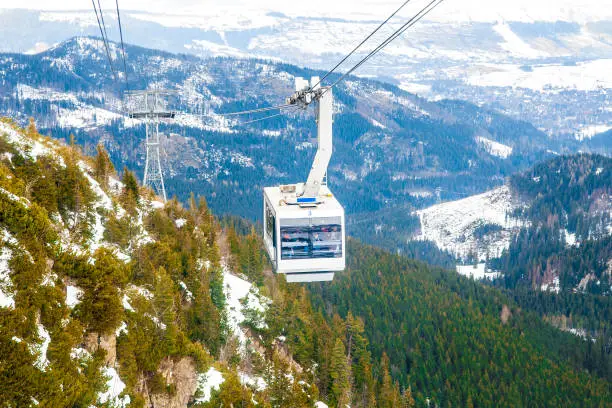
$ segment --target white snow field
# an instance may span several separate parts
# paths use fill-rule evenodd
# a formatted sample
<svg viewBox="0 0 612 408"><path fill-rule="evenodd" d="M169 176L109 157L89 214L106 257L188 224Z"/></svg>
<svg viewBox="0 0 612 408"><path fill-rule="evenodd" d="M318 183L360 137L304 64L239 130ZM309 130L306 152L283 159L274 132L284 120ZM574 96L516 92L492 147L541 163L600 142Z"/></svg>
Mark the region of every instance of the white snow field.
<svg viewBox="0 0 612 408"><path fill-rule="evenodd" d="M475 138L479 144L481 144L488 153L494 156L504 159L508 158L513 152L513 148L511 147L495 141L481 136Z"/></svg>
<svg viewBox="0 0 612 408"><path fill-rule="evenodd" d="M440 249L448 251L460 258L466 257L473 252L479 259L484 260L488 252L491 257L500 255L503 250L509 247L513 229L520 227L520 222L510 216L515 206L509 187L505 185L488 192L460 200L439 204L416 212L420 219L421 229L418 239L434 241ZM501 231L485 242L479 242L474 236L475 229L486 224L495 224L502 227Z"/></svg>

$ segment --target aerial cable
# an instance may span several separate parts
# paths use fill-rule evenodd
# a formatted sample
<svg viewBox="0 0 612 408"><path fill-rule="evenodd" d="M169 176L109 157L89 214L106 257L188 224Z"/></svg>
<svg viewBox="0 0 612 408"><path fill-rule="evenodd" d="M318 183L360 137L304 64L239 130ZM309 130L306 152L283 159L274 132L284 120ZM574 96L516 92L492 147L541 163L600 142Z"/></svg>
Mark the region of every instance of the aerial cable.
<svg viewBox="0 0 612 408"><path fill-rule="evenodd" d="M235 112L225 113L218 113L215 115L220 116L229 116L244 115L254 113L265 112L273 110L278 110L290 107L295 105L289 104L284 104L282 105L278 105L270 107L261 108L249 110Z"/></svg>
<svg viewBox="0 0 612 408"><path fill-rule="evenodd" d="M101 6L100 0L97 0L99 15L100 13L100 18L104 32L104 37L108 40L109 37L108 36L107 30L104 18L103 13Z"/></svg>
<svg viewBox="0 0 612 408"><path fill-rule="evenodd" d="M422 9L399 28L390 36L352 68L344 74L328 88L332 88L339 84L343 80L389 44L404 33L405 31L413 26L442 2L445 0L432 0Z"/></svg>
<svg viewBox="0 0 612 408"><path fill-rule="evenodd" d="M100 17L98 15L98 11L96 7L95 0L92 0L92 4L95 12L97 21L105 48L107 56L109 62L109 66L113 76L114 80L117 81L117 79L112 63L110 52L102 26L100 21ZM101 15L101 11L100 9L100 13Z"/></svg>
<svg viewBox="0 0 612 408"><path fill-rule="evenodd" d="M314 88L320 84L349 58L363 45L374 35L387 23L400 11L412 0L406 0L402 5L385 20L372 32L347 55L338 63L327 73L314 85L311 87Z"/></svg>
<svg viewBox="0 0 612 408"><path fill-rule="evenodd" d="M332 88L339 84L343 80L380 51L397 38L402 35L405 31L413 26L445 0L432 0L422 9L399 28L390 36L352 68L341 76L338 80L331 85L328 89Z"/></svg>
<svg viewBox="0 0 612 408"><path fill-rule="evenodd" d="M119 7L118 0L116 0L116 7L118 23L121 44L123 64L124 68L126 86L126 90L129 92L128 70L127 69L126 56L123 36L121 20Z"/></svg>
<svg viewBox="0 0 612 408"><path fill-rule="evenodd" d="M240 122L233 125L231 126L233 127L245 125L254 123L267 120L281 116L282 116L288 113L293 112L299 109L299 108L294 106L293 109L288 110L287 112L283 112L265 117L257 119L244 122Z"/></svg>

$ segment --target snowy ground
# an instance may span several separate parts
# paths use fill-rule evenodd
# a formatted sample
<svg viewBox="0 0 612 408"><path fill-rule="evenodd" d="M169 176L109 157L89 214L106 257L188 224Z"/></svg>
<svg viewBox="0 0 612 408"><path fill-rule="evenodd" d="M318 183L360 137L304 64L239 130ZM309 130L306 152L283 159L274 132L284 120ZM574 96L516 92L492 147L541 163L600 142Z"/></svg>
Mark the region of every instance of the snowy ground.
<svg viewBox="0 0 612 408"><path fill-rule="evenodd" d="M243 349L247 341L246 335L239 325L246 320L245 313L247 309L254 310L264 314L270 301L266 298L258 294L257 288L252 285L251 283L232 274L227 267L224 267L224 287L227 303L226 307L228 323L231 330L238 339Z"/></svg>
<svg viewBox="0 0 612 408"><path fill-rule="evenodd" d="M598 134L606 132L612 128L612 126L606 125L593 125L589 126L584 126L576 135L576 139L579 140L589 139Z"/></svg>
<svg viewBox="0 0 612 408"><path fill-rule="evenodd" d="M0 308L14 308L15 304L13 293L12 282L9 273L10 271L8 262L10 261L12 254L11 250L5 247L0 249Z"/></svg>
<svg viewBox="0 0 612 408"><path fill-rule="evenodd" d="M198 375L197 391L195 392L200 395L195 399L195 403L204 403L210 401L212 390L218 390L224 381L223 374L213 367L211 367L207 372Z"/></svg>
<svg viewBox="0 0 612 408"><path fill-rule="evenodd" d="M41 342L38 344L31 344L30 347L32 354L37 355L37 358L34 364L36 367L42 371L45 371L49 364L49 360L47 358L47 351L51 340L50 336L48 332L42 324L38 323L37 326L37 333L39 338Z"/></svg>
<svg viewBox="0 0 612 408"><path fill-rule="evenodd" d="M481 144L488 153L494 156L504 159L508 158L513 152L513 148L495 141L480 136L476 138L477 142Z"/></svg>
<svg viewBox="0 0 612 408"><path fill-rule="evenodd" d="M492 280L499 277L501 274L498 272L491 271L486 269L486 263L479 263L475 265L457 265L456 269L459 274L477 280L487 279Z"/></svg>
<svg viewBox="0 0 612 408"><path fill-rule="evenodd" d="M552 91L564 89L570 89L586 91L602 88L612 88L612 79L603 73L612 71L612 59L602 59L594 61L579 63L575 65L551 64L534 65L528 70L522 69L522 65L516 64L482 64L467 80L467 84L478 86L525 88L540 91Z"/></svg>
<svg viewBox="0 0 612 408"><path fill-rule="evenodd" d="M551 283L546 283L541 285L541 291L546 292L550 292L559 293L560 291L560 282L559 277L555 277Z"/></svg>
<svg viewBox="0 0 612 408"><path fill-rule="evenodd" d="M417 212L420 219L421 227L420 239L433 241L440 249L447 250L461 258L473 253L480 259L485 260L488 251L490 257L499 256L504 249L508 248L514 229L520 227L520 222L509 216L515 207L511 193L508 186L503 186L487 192L456 201L439 204ZM495 224L502 227L501 231L480 241L474 237L474 232L480 225Z"/></svg>
<svg viewBox="0 0 612 408"><path fill-rule="evenodd" d="M106 385L107 389L106 391L98 394L98 402L102 404L108 403L110 406L118 408L124 408L129 406L131 401L129 396L127 395L121 398L118 396L122 393L126 386L120 378L116 370L110 367L104 367L102 370L105 377L107 377L107 381Z"/></svg>
<svg viewBox="0 0 612 408"><path fill-rule="evenodd" d="M72 285L68 285L66 288L66 300L65 302L67 306L71 309L73 308L80 303L80 299L83 293L83 290L77 287Z"/></svg>

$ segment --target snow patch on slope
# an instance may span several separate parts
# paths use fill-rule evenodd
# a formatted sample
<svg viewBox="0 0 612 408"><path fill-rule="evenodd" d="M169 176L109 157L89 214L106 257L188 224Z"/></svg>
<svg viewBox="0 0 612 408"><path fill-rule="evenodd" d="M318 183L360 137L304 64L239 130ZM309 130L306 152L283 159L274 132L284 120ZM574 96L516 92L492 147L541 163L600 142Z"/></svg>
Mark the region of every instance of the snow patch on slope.
<svg viewBox="0 0 612 408"><path fill-rule="evenodd" d="M512 237L512 231L521 226L520 221L513 219L510 215L515 207L509 187L505 185L488 192L460 200L439 204L416 212L420 219L421 229L418 239L434 241L440 249L449 251L459 257L466 257L473 252L479 259L484 260L488 252L491 257L500 255L503 250L508 248ZM501 227L501 231L494 233L492 237L483 241L478 240L474 235L475 229L488 224L494 224Z"/></svg>
<svg viewBox="0 0 612 408"><path fill-rule="evenodd" d="M492 28L504 39L504 43L500 44L500 47L515 57L526 58L534 58L545 57L548 55L533 48L519 37L518 35L514 33L508 24L504 22L500 22Z"/></svg>
<svg viewBox="0 0 612 408"><path fill-rule="evenodd" d="M223 277L224 281L224 290L227 302L227 307L226 305L228 324L230 329L238 339L243 350L248 340L240 325L247 320L245 313L249 310L257 313L263 315L267 309L268 305L271 301L258 293L258 289L249 282L230 273L225 265ZM265 322L259 320L252 323L261 328L265 328Z"/></svg>
<svg viewBox="0 0 612 408"><path fill-rule="evenodd" d="M240 300L247 296L251 288L252 284L232 274L226 269L223 274L224 284L224 290L227 302L227 313L228 323L232 332L236 335L242 345L246 344L246 336L239 326L245 319L243 311L243 306L240 301Z"/></svg>
<svg viewBox="0 0 612 408"><path fill-rule="evenodd" d="M33 365L42 371L45 371L49 364L49 360L47 358L47 353L48 347L51 341L49 333L41 323L37 323L37 331L38 337L43 341L39 344L30 345L30 351L38 357Z"/></svg>
<svg viewBox="0 0 612 408"><path fill-rule="evenodd" d="M486 151L490 154L497 157L504 159L508 158L513 152L513 148L511 147L495 141L481 136L476 137L476 141L483 146Z"/></svg>
<svg viewBox="0 0 612 408"><path fill-rule="evenodd" d="M0 308L14 308L15 304L13 292L13 287L11 279L9 274L10 270L9 266L9 262L12 256L12 251L5 247L0 248Z"/></svg>
<svg viewBox="0 0 612 408"><path fill-rule="evenodd" d="M559 293L561 289L560 284L560 280L558 276L554 277L553 281L549 283L542 284L540 289L544 292L550 292Z"/></svg>
<svg viewBox="0 0 612 408"><path fill-rule="evenodd" d="M102 369L104 376L108 378L106 385L106 391L98 394L98 402L102 404L109 403L110 406L118 408L123 408L128 407L131 401L129 395L120 398L119 395L122 393L126 386L123 382L114 368L109 367L105 367Z"/></svg>
<svg viewBox="0 0 612 408"><path fill-rule="evenodd" d="M196 395L200 395L194 399L196 403L205 403L209 401L213 390L218 390L223 382L225 381L221 372L212 367L205 373L198 374L198 377Z"/></svg>
<svg viewBox="0 0 612 408"><path fill-rule="evenodd" d="M23 156L30 159L35 160L40 156L45 155L53 155L53 150L45 143L38 140L34 140L31 138L27 138L20 134L12 125L0 121L0 134L4 134L7 138L9 143L13 145L20 153ZM65 166L61 157L58 157L58 161L61 166Z"/></svg>
<svg viewBox="0 0 612 408"><path fill-rule="evenodd" d="M482 262L475 265L457 265L456 269L459 274L466 277L472 278L476 280L488 279L492 280L499 277L501 273L491 271L486 269L486 263Z"/></svg>
<svg viewBox="0 0 612 408"><path fill-rule="evenodd" d="M581 141L585 139L590 139L596 135L600 133L606 132L612 128L612 126L606 125L590 125L582 128L575 136L577 140Z"/></svg>
<svg viewBox="0 0 612 408"><path fill-rule="evenodd" d="M77 287L72 285L68 285L66 288L66 298L65 302L67 306L71 309L72 309L81 302L81 297L83 294L83 290Z"/></svg>

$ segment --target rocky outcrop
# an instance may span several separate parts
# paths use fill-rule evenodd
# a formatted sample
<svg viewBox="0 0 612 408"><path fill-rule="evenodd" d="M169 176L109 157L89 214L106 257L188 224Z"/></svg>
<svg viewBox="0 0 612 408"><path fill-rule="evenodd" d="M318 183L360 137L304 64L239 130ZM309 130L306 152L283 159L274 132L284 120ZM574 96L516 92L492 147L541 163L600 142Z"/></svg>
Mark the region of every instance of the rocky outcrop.
<svg viewBox="0 0 612 408"><path fill-rule="evenodd" d="M87 351L92 354L101 349L105 351L106 353L104 362L106 366L113 367L115 365L116 359L116 336L114 333L105 335L100 335L95 332L91 332L86 335L84 339L84 346Z"/></svg>
<svg viewBox="0 0 612 408"><path fill-rule="evenodd" d="M166 384L172 389L172 393L160 393L152 394L149 389L146 379L141 375L136 386L136 392L142 395L145 401L145 406L151 408L186 408L195 393L197 386L197 374L195 364L192 358L186 357L176 360L167 357L162 360L158 369L158 373L165 379Z"/></svg>

